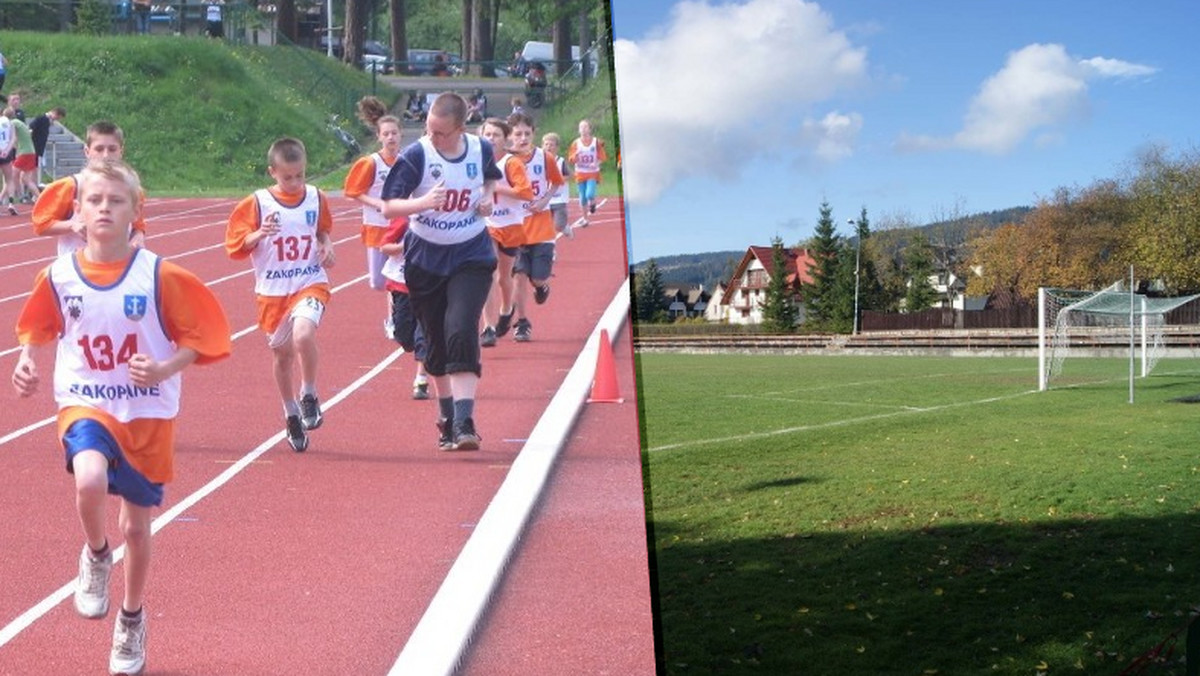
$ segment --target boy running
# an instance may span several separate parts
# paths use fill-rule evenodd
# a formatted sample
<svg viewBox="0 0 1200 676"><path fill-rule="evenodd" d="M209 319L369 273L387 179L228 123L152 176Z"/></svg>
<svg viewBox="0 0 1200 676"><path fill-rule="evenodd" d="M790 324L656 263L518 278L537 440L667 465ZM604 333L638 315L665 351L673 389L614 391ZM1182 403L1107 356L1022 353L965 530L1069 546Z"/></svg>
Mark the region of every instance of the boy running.
<svg viewBox="0 0 1200 676"><path fill-rule="evenodd" d="M332 218L325 193L306 183L306 151L301 141L285 137L273 142L268 152L268 173L276 183L243 199L235 208L226 227L225 249L232 259L251 259L255 273L259 328L264 331L273 354L273 374L283 402L288 443L296 453L308 449L307 431L318 429L323 422L316 385L318 358L316 334L331 293L326 269L334 266L335 258L331 240ZM292 368L298 360L301 374L300 398L297 402Z"/></svg>
<svg viewBox="0 0 1200 676"><path fill-rule="evenodd" d="M525 240L524 221L526 214L526 205L535 195L523 162L517 157L507 151L511 129L507 121L489 117L480 127L480 136L490 142L495 153L502 155L495 163L504 176L496 182L493 193L494 201L491 215L486 218L488 231L495 243L498 262L493 284L484 310L485 327L480 336L481 347L491 347L508 332L514 311L513 300L514 282L512 272L516 258Z"/></svg>
<svg viewBox="0 0 1200 676"><path fill-rule="evenodd" d="M524 164L536 197L525 205L524 241L513 269L515 275L514 304L517 320L514 330L514 339L519 342L532 341L532 325L526 314L527 285L532 287L536 304L544 304L549 296L551 271L554 259L556 231L552 216L547 206L553 195L564 183L555 158L532 144L536 125L528 114L513 114L508 120L512 129L512 151Z"/></svg>
<svg viewBox="0 0 1200 676"><path fill-rule="evenodd" d="M76 506L86 540L81 552L73 604L80 615L97 620L109 611L108 581L114 561L107 533L107 493L121 497L119 525L126 545L124 595L115 625L109 667L111 674L140 674L145 666L147 617L143 604L151 559L151 518L153 508L162 503L164 483L173 480L174 420L179 410L182 369L191 364L208 364L226 357L231 351L230 326L216 296L194 275L148 251L133 247L127 233L140 208L141 190L137 174L123 164L92 162L78 176L77 217L85 224L86 244L83 249L60 257L36 276L33 290L17 321L17 336L22 347L11 381L21 397L32 396L39 388L37 347L58 340L52 386L58 406L58 432L66 459L66 470L74 475Z"/></svg>
<svg viewBox="0 0 1200 676"><path fill-rule="evenodd" d="M57 250L59 255L79 250L85 245L85 226L74 207L77 201L78 176L67 176L50 183L39 195L32 212L32 220L35 234L43 236L57 236ZM87 160L123 160L124 132L114 123L107 121L97 121L87 128L84 152ZM131 244L137 248L144 245L146 226L141 214L139 201L139 210L133 221L129 235Z"/></svg>
<svg viewBox="0 0 1200 676"><path fill-rule="evenodd" d="M393 328L392 337L405 351L413 355L416 363L416 372L413 383L413 399L424 400L429 398L427 375L424 368L425 352L424 336L418 323L412 313L408 290L404 275L404 254L403 237L408 228L407 218L397 218L392 221L387 230L380 249L387 257L382 270L391 302L391 324Z"/></svg>
<svg viewBox="0 0 1200 676"><path fill-rule="evenodd" d="M569 190L565 182L567 178L572 176L569 166L565 158L560 155L560 148L561 140L559 135L551 131L542 136L542 150L548 155L556 158L555 163L564 180L563 184L553 191L548 205L557 231L568 238L574 238L573 229L568 219Z"/></svg>

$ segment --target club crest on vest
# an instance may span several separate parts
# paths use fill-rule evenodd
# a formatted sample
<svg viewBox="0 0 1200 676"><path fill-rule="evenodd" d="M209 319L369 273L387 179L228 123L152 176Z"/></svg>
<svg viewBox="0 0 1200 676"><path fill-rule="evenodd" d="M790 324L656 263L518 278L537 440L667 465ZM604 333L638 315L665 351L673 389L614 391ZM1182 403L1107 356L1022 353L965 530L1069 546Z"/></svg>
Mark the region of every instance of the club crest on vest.
<svg viewBox="0 0 1200 676"><path fill-rule="evenodd" d="M147 309L147 297L143 295L125 295L124 300L124 313L127 318L134 321L138 321L144 317Z"/></svg>

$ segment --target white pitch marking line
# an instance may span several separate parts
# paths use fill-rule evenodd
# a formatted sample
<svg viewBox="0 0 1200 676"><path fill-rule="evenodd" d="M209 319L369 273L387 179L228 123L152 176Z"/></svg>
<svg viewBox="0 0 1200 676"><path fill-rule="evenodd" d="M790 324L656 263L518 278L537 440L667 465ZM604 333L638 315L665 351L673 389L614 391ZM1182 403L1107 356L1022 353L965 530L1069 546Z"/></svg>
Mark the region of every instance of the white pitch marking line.
<svg viewBox="0 0 1200 676"><path fill-rule="evenodd" d="M911 414L933 412L968 406L993 403L1037 393L1039 390L1028 390L1011 394L971 401L958 402L937 406L890 412L811 425L789 427L777 430L724 437L688 441L647 448L647 452L655 452L697 446L746 441L815 430L856 424Z"/></svg>

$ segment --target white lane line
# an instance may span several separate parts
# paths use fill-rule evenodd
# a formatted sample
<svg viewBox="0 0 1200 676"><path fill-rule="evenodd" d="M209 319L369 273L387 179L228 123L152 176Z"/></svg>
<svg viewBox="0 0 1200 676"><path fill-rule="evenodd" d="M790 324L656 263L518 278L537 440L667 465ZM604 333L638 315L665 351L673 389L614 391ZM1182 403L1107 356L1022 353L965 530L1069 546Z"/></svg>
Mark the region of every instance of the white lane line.
<svg viewBox="0 0 1200 676"><path fill-rule="evenodd" d="M285 433L281 431L274 435L193 494L152 522L152 533L155 533L181 512L218 488L256 459L268 449L283 439ZM16 618L0 630L0 648L59 603L72 594L75 581L71 581ZM323 408L331 408L389 366L404 352L398 349L357 380L323 404ZM57 418L52 416L0 437L0 446L28 433L54 423ZM368 275L364 274L332 289L333 294L367 279ZM258 329L256 324L232 334L233 341ZM114 550L114 562L121 560L124 553L124 544Z"/></svg>
<svg viewBox="0 0 1200 676"><path fill-rule="evenodd" d="M0 446L10 442L29 432L39 429L56 421L56 416L52 416L0 437ZM336 293L352 285L367 279L368 275L364 274L332 289L331 293ZM259 329L257 325L251 325L232 334L231 339L235 341ZM19 351L19 347L0 352L0 357Z"/></svg>
<svg viewBox="0 0 1200 676"><path fill-rule="evenodd" d="M454 673L481 616L484 612L570 431L586 400L596 365L601 330L607 330L612 341L629 315L629 293L626 279L593 331L573 366L537 423L508 473L389 672L389 676L425 676L450 675Z"/></svg>
<svg viewBox="0 0 1200 676"><path fill-rule="evenodd" d="M284 439L285 431L280 431L264 441L228 468L152 521L151 533L155 534L185 511L220 488L265 453ZM60 603L73 594L75 583L73 579L23 613L0 630L0 648ZM403 349L397 349L367 372L327 401L321 403L324 409L331 409L386 369L403 354ZM113 550L113 563L121 561L125 552L125 544Z"/></svg>

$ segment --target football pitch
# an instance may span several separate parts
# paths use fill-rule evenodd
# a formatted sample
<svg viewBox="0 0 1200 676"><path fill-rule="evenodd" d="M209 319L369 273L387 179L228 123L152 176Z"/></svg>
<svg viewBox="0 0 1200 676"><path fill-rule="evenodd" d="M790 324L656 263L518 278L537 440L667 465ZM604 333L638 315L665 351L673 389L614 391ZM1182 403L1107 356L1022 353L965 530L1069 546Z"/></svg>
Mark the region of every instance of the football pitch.
<svg viewBox="0 0 1200 676"><path fill-rule="evenodd" d="M1196 421L1200 406L1179 401L1200 395L1200 359L1163 359L1150 377L1136 380L1134 402L1129 404L1128 359L1071 359L1057 388L1038 393L1035 359L1006 357L848 356L642 353L637 357L656 589L667 674L745 673L798 674L1113 674L1178 631L1174 658L1144 673L1185 673L1181 658L1190 611L1200 605L1200 450Z"/></svg>

